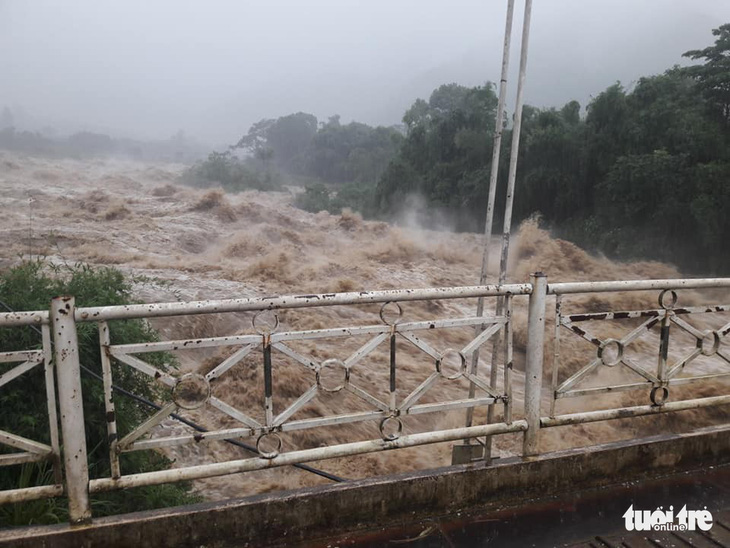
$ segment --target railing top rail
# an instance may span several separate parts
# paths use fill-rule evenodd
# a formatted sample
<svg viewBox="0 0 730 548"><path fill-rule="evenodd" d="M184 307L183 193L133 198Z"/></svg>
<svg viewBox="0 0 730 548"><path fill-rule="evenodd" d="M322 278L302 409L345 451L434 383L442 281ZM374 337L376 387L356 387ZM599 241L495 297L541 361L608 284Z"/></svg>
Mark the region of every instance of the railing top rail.
<svg viewBox="0 0 730 548"><path fill-rule="evenodd" d="M0 313L0 327L8 327L28 325L41 325L49 323L49 312L47 311L34 311L20 312Z"/></svg>
<svg viewBox="0 0 730 548"><path fill-rule="evenodd" d="M548 287L548 294L557 295L602 292L636 291L647 290L697 289L720 288L730 288L730 278L705 278L703 279L668 279L646 280L616 281L578 282L550 283Z"/></svg>
<svg viewBox="0 0 730 548"><path fill-rule="evenodd" d="M211 313L255 311L343 305L426 300L468 298L508 295L529 295L532 291L531 284L514 284L410 289L314 294L180 302L77 308L75 312L75 320L80 322ZM673 279L552 283L548 285L547 293L553 295L606 292L677 289L730 288L730 278L706 278L702 279ZM22 312L0 313L0 327L47 324L49 320L49 311L26 311Z"/></svg>
<svg viewBox="0 0 730 548"><path fill-rule="evenodd" d="M370 291L339 293L309 294L271 297L259 297L235 299L143 304L84 308L78 308L75 312L75 320L81 322L138 318L160 317L180 315L286 309L341 305L465 298L530 294L532 289L530 284L505 284L497 285Z"/></svg>

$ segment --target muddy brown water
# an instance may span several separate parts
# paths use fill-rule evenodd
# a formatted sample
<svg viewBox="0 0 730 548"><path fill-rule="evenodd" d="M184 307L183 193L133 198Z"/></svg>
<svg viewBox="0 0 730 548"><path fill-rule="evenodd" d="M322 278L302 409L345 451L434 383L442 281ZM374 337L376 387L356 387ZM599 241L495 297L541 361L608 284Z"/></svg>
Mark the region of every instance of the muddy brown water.
<svg viewBox="0 0 730 548"><path fill-rule="evenodd" d="M228 195L219 189L195 189L177 184L184 166L173 164L146 164L112 159L83 162L24 157L0 151L0 268L14 263L19 255L45 256L56 263L81 261L112 266L149 279L135 283L135 298L148 302L363 290L475 285L481 261L481 237L364 220L352 212L311 214L292 207L293 191L272 193L251 191ZM544 271L551 282L682 277L673 266L652 261L624 263L590 255L571 243L553 238L534 221L527 221L515 234L508 280L525 283L531 271ZM546 451L691 428L724 420L718 412L690 411L677 414L552 429L543 436L541 450ZM321 462L312 464L346 479L443 466L451 461L451 443ZM214 500L318 484L328 480L289 468L198 481L193 485L206 499ZM260 351L253 353L216 383L214 395L257 418L262 414L263 382ZM252 333L251 314L224 314L151 320L164 340ZM282 331L377 324L379 307L372 305L285 311L279 314ZM377 425L364 423L293 433L284 438L285 450L322 446L378 437ZM656 307L657 292L573 296L565 299L565 311L627 310ZM313 373L281 356L274 356L275 412L281 411L313 384ZM401 400L434 370L433 360L404 341L398 348L398 395ZM218 441L166 450L177 466L250 457L250 453ZM380 398L387 397L388 345L382 345L352 371L353 382ZM404 304L404 320L458 317L474 314L475 300ZM527 298L514 298L515 373L513 390L518 411L522 397ZM356 339L291 343L294 349L317 360L345 358L368 339ZM338 393L315 398L295 419L367 410L365 403ZM596 350L576 336L561 335L561 379L589 362ZM594 409L611 405L649 403L643 392L559 402L559 412ZM447 428L463 424L463 410L408 418L405 423L406 433ZM182 373L209 371L231 351L208 350L177 352ZM429 333L423 338L438 348L460 348L473 337L470 328ZM463 381L440 381L422 402L464 398L467 387ZM632 356L650 368L656 365L656 334L650 334L631 345ZM687 291L680 294L680 305L728 303L728 293ZM198 410L185 415L209 428L240 426L221 414ZM521 436L507 435L495 439L496 456L520 454ZM635 324L607 322L594 328L601 337L622 338ZM679 390L671 397L711 395L723 390L717 383ZM694 340L678 334L669 354L674 361L694 346ZM633 380L632 374L618 368L600 371L596 382ZM714 372L727 365L710 358L694 362L692 374ZM152 435L190 434L188 428L168 419ZM546 339L546 384L551 371L553 332L549 327ZM700 328L716 327L730 321L727 316L694 320ZM481 371L488 371L489 346L483 349ZM491 271L495 273L498 254L495 241ZM477 410L476 423L485 421L485 409Z"/></svg>

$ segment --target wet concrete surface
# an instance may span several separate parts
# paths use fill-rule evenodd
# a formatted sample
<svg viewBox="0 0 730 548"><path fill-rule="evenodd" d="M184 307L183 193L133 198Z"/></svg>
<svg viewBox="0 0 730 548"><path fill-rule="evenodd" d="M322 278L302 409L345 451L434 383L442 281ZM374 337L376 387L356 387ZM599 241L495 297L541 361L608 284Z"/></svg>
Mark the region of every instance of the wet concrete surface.
<svg viewBox="0 0 730 548"><path fill-rule="evenodd" d="M552 498L526 504L520 507L480 514L442 516L396 527L338 536L314 543L300 544L300 548L337 547L374 548L383 546L420 548L493 546L503 548L546 547L683 547L688 546L707 547L730 546L730 465L656 480L627 483L615 487L582 491L568 497ZM708 531L673 531L627 532L623 515L631 504L635 510L655 510L660 506L665 510L672 506L675 516L685 505L689 511L706 509L712 513L714 526Z"/></svg>
<svg viewBox="0 0 730 548"><path fill-rule="evenodd" d="M730 508L730 428L725 426L549 453L525 459L509 458L490 463L469 464L254 496L222 502L205 502L187 506L99 518L80 528L66 524L24 527L0 532L0 545L15 548L51 547L56 548L125 548L129 546L154 548L240 548L244 546L355 547L388 546L507 547L564 546L730 546L727 537ZM711 511L718 521L710 532L633 534L625 531L623 515L632 504L636 510L654 511L659 506Z"/></svg>

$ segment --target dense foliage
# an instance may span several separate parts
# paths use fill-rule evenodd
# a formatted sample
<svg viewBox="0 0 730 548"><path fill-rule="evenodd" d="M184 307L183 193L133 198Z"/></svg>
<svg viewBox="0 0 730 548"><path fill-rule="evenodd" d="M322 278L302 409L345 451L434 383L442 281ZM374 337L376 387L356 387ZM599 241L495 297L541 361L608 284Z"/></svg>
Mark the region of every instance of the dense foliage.
<svg viewBox="0 0 730 548"><path fill-rule="evenodd" d="M30 261L0 272L0 298L5 307L15 310L46 310L55 295L74 294L78 306L118 305L131 303L131 282L118 270L111 268L95 269L85 265L57 267L40 261ZM46 443L50 443L43 367L37 367L6 385L0 393L0 429ZM87 445L91 478L109 475L108 445L102 383L91 375L82 375L83 403L85 412ZM189 502L194 500L184 485L155 486L96 496L91 502L95 515L134 511ZM0 526L61 521L65 518L65 501L43 500L35 502L0 507ZM50 465L29 464L4 468L0 478L0 490L40 484L51 480ZM81 365L101 374L98 333L94 324L77 324ZM42 347L40 334L31 327L0 329L0 352ZM157 335L143 320L110 323L113 343L157 341ZM118 430L121 437L149 416L149 410L129 398L115 397ZM126 368L114 368L115 383L144 397L157 399L165 395L145 377ZM151 450L126 454L122 460L123 473L133 473L165 468L169 461ZM176 366L170 354L156 353L145 356L146 360L163 370ZM3 364L2 373L13 364Z"/></svg>
<svg viewBox="0 0 730 548"><path fill-rule="evenodd" d="M396 129L381 127L374 128L365 124L354 122L344 125L340 123L340 117L336 115L318 126L317 117L302 112L274 119L266 119L254 124L232 149L242 149L263 163L268 163L290 175L308 178L331 184L339 184L351 182L372 183L378 179L398 149L402 136Z"/></svg>
<svg viewBox="0 0 730 548"><path fill-rule="evenodd" d="M186 171L182 177L182 182L200 187L220 186L229 191L236 192L249 189L264 190L281 190L281 177L265 167L261 169L241 161L229 153L212 152L205 161L198 162Z"/></svg>
<svg viewBox="0 0 730 548"><path fill-rule="evenodd" d="M417 100L405 114L403 120L407 127L407 135L397 157L390 164L377 184L376 205L378 210L388 215L399 215L404 208L413 209L426 220L435 209L452 214L457 229L475 228L473 223L486 200L491 154L490 142L496 114L497 98L491 85L473 88L451 84L440 87L432 93L429 101ZM426 201L413 200L414 195Z"/></svg>
<svg viewBox="0 0 730 548"><path fill-rule="evenodd" d="M697 81L698 88L703 95L708 106L726 123L730 123L730 23L727 23L712 31L713 35L717 37L714 45L698 50L687 51L684 56L696 60L703 60L703 63L685 69L687 73Z"/></svg>
<svg viewBox="0 0 730 548"><path fill-rule="evenodd" d="M558 233L587 247L621 258L647 257L669 261L693 271L730 273L730 255L721 252L730 236L730 123L730 24L715 30L716 45L684 55L705 63L685 68L674 67L663 74L643 78L629 91L617 83L593 98L582 118L580 105L573 100L560 109L524 108L514 216L519 220L538 212ZM431 216L437 209L452 215L456 229L475 229L483 222L490 165L489 150L496 101L490 87L466 89L454 84L437 89L428 102L417 100L404 117L408 130L405 142L377 185L376 202L380 211L391 213L415 193ZM506 163L510 140L508 130L502 162ZM506 165L501 168L501 189L506 175Z"/></svg>
<svg viewBox="0 0 730 548"><path fill-rule="evenodd" d="M373 200L376 185L365 183L348 183L334 188L322 183L306 184L304 191L298 194L294 201L294 205L309 212L316 213L322 211L326 211L332 214L340 214L344 208L348 208L371 217L377 214Z"/></svg>
<svg viewBox="0 0 730 548"><path fill-rule="evenodd" d="M295 202L308 211L316 212L324 210L338 212L344 207L352 207L367 214L375 214L373 198L375 185L397 152L403 139L402 133L396 128L374 127L355 122L341 125L339 116L333 116L325 123L319 124L315 116L300 112L275 119L265 119L255 123L239 141L226 152L211 154L208 159L195 165L184 174L183 181L198 186L220 185L228 190L237 191L248 189L279 190L285 182L306 185L306 190ZM244 153L243 159L233 154L239 149Z"/></svg>
<svg viewBox="0 0 730 548"><path fill-rule="evenodd" d="M395 154L402 140L402 134L394 128L378 127L374 128L362 123L353 122L342 125L339 116L333 116L324 124L319 129L313 137L303 159L302 174L332 184L351 183L364 184L375 183L380 177Z"/></svg>
<svg viewBox="0 0 730 548"><path fill-rule="evenodd" d="M672 262L689 271L730 273L730 255L719 253L730 235L730 140L730 23L713 30L715 45L684 54L699 64L682 68L675 66L662 74L642 78L629 90L617 82L592 99L583 113L580 103L572 100L561 108L524 107L514 211L515 222L537 213L551 229L587 248L620 258L652 258ZM298 113L258 122L225 154L215 154L191 170L189 179L230 188L275 188L278 181L298 183L305 187L294 203L305 210L337 213L346 206L368 217L398 219L403 213L425 225L445 223L457 230L481 230L484 222L497 98L492 84L470 88L453 84L439 86L426 101L419 98L403 116L404 131L355 123L341 124L338 115L319 125L313 114ZM495 222L500 226L511 141L510 121L505 119ZM230 156L233 150L242 149L249 155L241 162Z"/></svg>

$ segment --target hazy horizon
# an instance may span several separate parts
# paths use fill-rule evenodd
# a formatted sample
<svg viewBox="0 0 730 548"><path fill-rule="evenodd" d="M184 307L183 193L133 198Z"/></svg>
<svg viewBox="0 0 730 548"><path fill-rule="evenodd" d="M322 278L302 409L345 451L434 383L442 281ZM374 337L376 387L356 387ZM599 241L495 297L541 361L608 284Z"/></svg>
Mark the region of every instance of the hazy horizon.
<svg viewBox="0 0 730 548"><path fill-rule="evenodd" d="M165 138L181 130L212 145L233 142L256 121L299 111L312 113L321 120L338 113L344 122L355 120L373 125L399 124L404 111L417 98L427 98L436 86L452 82L472 86L499 79L506 2L362 1L332 2L229 2L203 3L163 1L152 4L135 1L116 4L81 1L72 4L0 0L0 109L6 105L25 116L29 130L51 125L62 132L86 130L143 138ZM659 73L675 64L685 63L680 54L715 42L710 30L730 20L730 5L725 0L687 1L618 1L538 0L534 1L525 102L538 106L559 106L574 98L582 104L617 80L628 87L641 76ZM523 3L517 0L510 71L517 71ZM511 76L509 84L513 93L517 80Z"/></svg>

